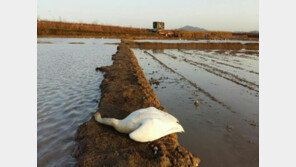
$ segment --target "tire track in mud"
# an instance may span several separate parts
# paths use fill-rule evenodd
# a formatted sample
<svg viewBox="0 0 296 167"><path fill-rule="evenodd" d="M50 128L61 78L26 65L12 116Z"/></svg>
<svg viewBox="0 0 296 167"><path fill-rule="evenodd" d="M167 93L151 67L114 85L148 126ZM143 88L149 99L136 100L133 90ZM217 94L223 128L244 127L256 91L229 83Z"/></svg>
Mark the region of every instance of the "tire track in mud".
<svg viewBox="0 0 296 167"><path fill-rule="evenodd" d="M235 75L219 69L214 67L212 67L203 63L201 63L186 59L187 58L183 58L183 61L192 65L197 66L198 66L203 69L210 73L211 73L219 77L221 77L230 81L234 83L242 86L254 91L259 92L258 90L254 88L254 87L258 88L260 87L258 85L254 83L238 77L238 76ZM226 77L227 75L230 77ZM225 74L226 76L224 76ZM253 85L251 86L249 85ZM231 78L232 77L234 78Z"/></svg>
<svg viewBox="0 0 296 167"><path fill-rule="evenodd" d="M177 58L176 56L163 52L165 53L162 53L174 59L178 59Z"/></svg>
<svg viewBox="0 0 296 167"><path fill-rule="evenodd" d="M196 53L200 55L199 58L204 59L202 60L207 61L210 59L207 59L203 57L200 56L204 56L208 58L215 59L215 60L211 60L212 61L218 64L224 65L230 67L242 70L249 71L244 69L243 68L228 64L218 61L217 60L221 60L220 59L213 57L203 54L202 54L195 52ZM188 53L181 50L179 50L179 52L190 55L194 55L192 53ZM228 62L230 61L226 60L224 60Z"/></svg>
<svg viewBox="0 0 296 167"><path fill-rule="evenodd" d="M253 57L250 55L251 56L245 55L237 55L240 54L246 54L243 52L235 51L231 51L227 54L226 50L225 52L224 50L223 53L218 51L218 53L216 50L216 53L224 56L228 55L226 56L238 57L248 59L254 60L258 60L257 58ZM183 51L185 50L178 49L180 52L191 55L193 54Z"/></svg>
<svg viewBox="0 0 296 167"><path fill-rule="evenodd" d="M258 61L258 59L256 59L250 58L246 56L247 57L238 56L234 56L230 54L232 53L227 54L217 53L218 56L230 57L234 57L234 58L236 57L245 59L249 60L253 60ZM199 53L197 52L194 53L201 55L202 56L203 56L217 60L222 60L218 58L217 58L212 55ZM242 65L240 61L240 60L233 59L233 63L239 63L237 64ZM252 71L250 71L246 69L239 67L237 68L240 68L245 71L252 73L254 72ZM231 62L227 57L227 60L223 59L222 62L223 60L231 63Z"/></svg>
<svg viewBox="0 0 296 167"><path fill-rule="evenodd" d="M257 60L258 60L259 54L258 52L251 52L253 51L249 52L251 51L240 50L236 51L233 50L228 53L227 54L234 57L239 57L248 59ZM242 54L244 55L241 55ZM250 55L247 55L248 54Z"/></svg>
<svg viewBox="0 0 296 167"><path fill-rule="evenodd" d="M206 58L203 58L205 57L213 59L216 59L214 60L210 60L212 61L218 64L219 64L230 67L245 71L251 73L259 75L259 73L254 71L252 71L245 69L244 68L229 64L224 63L220 61L222 59L220 59L215 57L207 54L203 54L198 52L193 52L195 53L201 56L198 58L200 58L204 60L206 60ZM191 55L195 55L194 54L188 53L181 50L178 50L181 52L185 54ZM224 61L229 62L230 62L227 58L227 61L225 58ZM230 56L228 55L220 55L223 56ZM203 57L201 57L202 55ZM234 55L233 57L235 57ZM217 61L218 59L219 61Z"/></svg>
<svg viewBox="0 0 296 167"><path fill-rule="evenodd" d="M254 71L250 71L248 72L253 73L259 75L259 73Z"/></svg>
<svg viewBox="0 0 296 167"><path fill-rule="evenodd" d="M216 102L229 110L234 113L236 113L236 111L235 111L229 106L215 98L215 97L208 92L201 88L195 83L189 80L184 76L176 71L169 67L161 61L154 56L154 55L150 53L145 50L144 53L150 56L156 61L167 69L174 73L178 75L184 80L185 80L194 87L207 96L212 100Z"/></svg>
<svg viewBox="0 0 296 167"><path fill-rule="evenodd" d="M260 74L257 72L248 70L244 68L229 64L227 64L220 61L222 60L221 59L215 57L210 55L200 53L196 52L196 55L197 53L200 57L200 59L202 55L202 57L206 57L210 59L215 59L210 61L216 61L217 64L219 64L234 68L244 71L248 72L249 73ZM238 65L242 65L240 61L238 60L232 60L232 63L230 60L226 59L224 59L223 61L236 64ZM228 56L226 55L221 55L224 56Z"/></svg>
<svg viewBox="0 0 296 167"><path fill-rule="evenodd" d="M194 51L195 54L193 54L185 52L181 50L179 50L180 52L186 54L195 56L196 53L197 55L198 54L201 59L201 55L204 59L208 58L213 59L220 61L222 60L220 59L218 58L208 54L204 54L196 51ZM233 64L234 67L238 69L242 69L246 71L249 71L241 67L235 66ZM228 62L232 62L227 59L229 58L225 59L222 61ZM237 61L234 62L237 63ZM238 64L241 65L241 63Z"/></svg>
<svg viewBox="0 0 296 167"><path fill-rule="evenodd" d="M258 88L259 89L259 85L256 84L252 82L246 80L237 76L238 75L232 74L230 73L220 69L216 68L206 64L190 60L183 56L180 57L184 58L182 60L187 63L192 65L197 66L207 71L208 72L213 74L219 77L221 77L235 83L236 84L240 85L256 92L260 92L257 90Z"/></svg>
<svg viewBox="0 0 296 167"><path fill-rule="evenodd" d="M224 63L219 61L213 60L211 60L212 62L226 66L230 67L241 70L247 71L248 70L243 69L243 68L232 65ZM248 72L249 72L250 71L248 71Z"/></svg>

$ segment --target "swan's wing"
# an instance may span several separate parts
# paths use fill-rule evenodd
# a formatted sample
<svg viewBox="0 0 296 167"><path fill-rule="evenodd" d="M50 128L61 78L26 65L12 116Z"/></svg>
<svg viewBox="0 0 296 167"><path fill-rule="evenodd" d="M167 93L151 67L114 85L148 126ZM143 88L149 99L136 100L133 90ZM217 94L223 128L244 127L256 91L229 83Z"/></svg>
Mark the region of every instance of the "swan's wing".
<svg viewBox="0 0 296 167"><path fill-rule="evenodd" d="M140 142L146 142L155 140L157 135L157 128L159 128L161 126L159 121L155 119L146 119L148 120L144 120L137 129L135 129L131 134L130 132L129 137L135 141Z"/></svg>
<svg viewBox="0 0 296 167"><path fill-rule="evenodd" d="M179 120L172 115L168 113L158 109L154 107L150 107L149 109L155 113L157 113L163 116L162 120L163 118L168 119L168 121L177 122L179 122Z"/></svg>
<svg viewBox="0 0 296 167"><path fill-rule="evenodd" d="M146 119L148 120L144 120L138 128L131 133L129 135L130 138L135 141L140 142L147 142L156 140L162 137L172 133L184 131L182 127L182 126L177 123L173 122L167 122L162 120L156 119Z"/></svg>
<svg viewBox="0 0 296 167"><path fill-rule="evenodd" d="M127 119L132 120L136 120L153 119L166 119L166 121L179 122L178 119L166 112L160 110L154 107L147 107L149 108L140 109L133 112L127 117Z"/></svg>
<svg viewBox="0 0 296 167"><path fill-rule="evenodd" d="M158 109L154 107L150 107L145 109L147 111L152 115L154 115L160 119L167 119L167 121L178 122L179 122L177 118L176 118L172 115L168 113Z"/></svg>
<svg viewBox="0 0 296 167"><path fill-rule="evenodd" d="M167 118L168 119L173 122L174 122L178 123L179 121L179 120L170 114L162 111L163 113Z"/></svg>

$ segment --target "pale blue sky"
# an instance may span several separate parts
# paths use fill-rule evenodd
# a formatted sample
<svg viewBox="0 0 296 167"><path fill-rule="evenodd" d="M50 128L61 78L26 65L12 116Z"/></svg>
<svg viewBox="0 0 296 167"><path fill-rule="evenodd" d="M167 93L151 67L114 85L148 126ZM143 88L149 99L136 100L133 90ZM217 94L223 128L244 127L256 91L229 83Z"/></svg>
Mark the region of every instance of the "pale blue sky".
<svg viewBox="0 0 296 167"><path fill-rule="evenodd" d="M166 28L171 29L178 28L187 25L196 26L210 30L235 31L250 31L259 29L259 0L37 0L38 12L38 17L42 19L55 20L60 20L60 19L73 22L85 22L90 23L95 22L99 24L126 26L149 28L152 28L152 21L164 21Z"/></svg>

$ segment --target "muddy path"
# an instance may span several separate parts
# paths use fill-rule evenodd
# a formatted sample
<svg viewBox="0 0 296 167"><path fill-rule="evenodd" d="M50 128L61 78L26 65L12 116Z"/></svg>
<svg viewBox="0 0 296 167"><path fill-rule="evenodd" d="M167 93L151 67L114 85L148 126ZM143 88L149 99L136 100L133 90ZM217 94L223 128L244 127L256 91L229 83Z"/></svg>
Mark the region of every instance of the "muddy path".
<svg viewBox="0 0 296 167"><path fill-rule="evenodd" d="M143 143L137 143L130 139L127 134L121 134L112 128L98 123L92 118L79 127L76 136L76 140L78 143L78 147L76 151L76 157L78 161L78 166L195 166L201 161L185 149L179 145L176 134L171 134L153 142ZM166 111L161 105L152 89L139 65L137 60L133 53L126 44L122 43L118 47L118 52L111 57L114 61L112 66L102 67L99 69L105 73L104 78L100 87L102 92L101 99L98 112L102 113L102 117L112 117L120 119L124 118L133 111L142 108L153 106L164 111Z"/></svg>

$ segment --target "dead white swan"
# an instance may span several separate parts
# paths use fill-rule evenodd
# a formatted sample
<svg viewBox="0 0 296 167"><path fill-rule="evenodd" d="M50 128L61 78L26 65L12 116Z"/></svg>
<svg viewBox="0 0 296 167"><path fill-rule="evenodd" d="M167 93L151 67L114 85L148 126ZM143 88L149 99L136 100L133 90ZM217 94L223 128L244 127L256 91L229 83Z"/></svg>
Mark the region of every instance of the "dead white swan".
<svg viewBox="0 0 296 167"><path fill-rule="evenodd" d="M129 137L133 140L139 142L147 142L156 140L166 135L178 132L184 132L183 127L179 124L177 119L173 116L167 113L157 109L154 107L150 107L148 108L140 109L133 112L124 119L120 120L113 118L101 118L100 112L94 115L96 121L102 124L112 126L118 131L122 133L129 133Z"/></svg>

